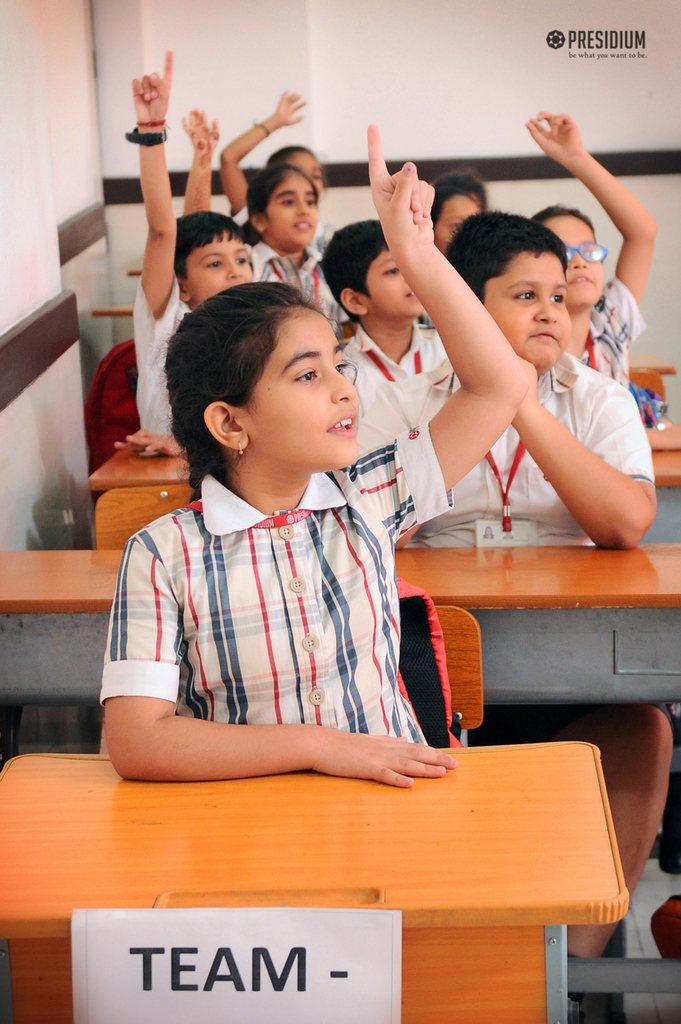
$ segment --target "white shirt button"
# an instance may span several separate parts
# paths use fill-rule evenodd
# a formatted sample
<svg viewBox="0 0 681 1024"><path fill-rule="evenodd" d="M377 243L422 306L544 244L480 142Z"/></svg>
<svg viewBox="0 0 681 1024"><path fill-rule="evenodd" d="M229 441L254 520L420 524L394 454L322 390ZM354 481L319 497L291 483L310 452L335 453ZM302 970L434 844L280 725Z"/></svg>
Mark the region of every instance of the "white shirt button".
<svg viewBox="0 0 681 1024"><path fill-rule="evenodd" d="M309 700L313 705L318 706L322 704L324 700L324 691L318 688L314 688L308 696Z"/></svg>
<svg viewBox="0 0 681 1024"><path fill-rule="evenodd" d="M290 590L297 594L299 594L303 592L305 588L305 583L303 579L299 577L293 577L289 582L289 586Z"/></svg>
<svg viewBox="0 0 681 1024"><path fill-rule="evenodd" d="M314 635L308 634L302 639L301 644L303 648L306 652L310 653L319 647L319 640Z"/></svg>
<svg viewBox="0 0 681 1024"><path fill-rule="evenodd" d="M294 528L290 525L284 525L279 528L278 532L281 539L287 540L291 538L294 533Z"/></svg>

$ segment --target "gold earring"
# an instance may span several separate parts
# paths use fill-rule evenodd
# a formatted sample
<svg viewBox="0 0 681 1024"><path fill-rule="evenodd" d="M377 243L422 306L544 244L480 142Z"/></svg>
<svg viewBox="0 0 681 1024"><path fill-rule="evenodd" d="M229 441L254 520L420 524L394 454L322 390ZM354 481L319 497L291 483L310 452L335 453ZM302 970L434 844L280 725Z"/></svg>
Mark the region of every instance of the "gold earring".
<svg viewBox="0 0 681 1024"><path fill-rule="evenodd" d="M239 455L240 457L243 456L243 449L241 444L240 441L238 445L239 449Z"/></svg>

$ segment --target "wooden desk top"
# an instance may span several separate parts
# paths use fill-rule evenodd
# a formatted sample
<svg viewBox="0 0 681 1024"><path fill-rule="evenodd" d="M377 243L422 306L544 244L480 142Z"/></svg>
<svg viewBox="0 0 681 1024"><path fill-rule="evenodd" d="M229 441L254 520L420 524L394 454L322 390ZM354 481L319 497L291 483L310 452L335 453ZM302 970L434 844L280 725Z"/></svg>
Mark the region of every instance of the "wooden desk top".
<svg viewBox="0 0 681 1024"><path fill-rule="evenodd" d="M652 453L656 487L677 487L681 486L681 450L671 450L667 451L655 451Z"/></svg>
<svg viewBox="0 0 681 1024"><path fill-rule="evenodd" d="M345 905L372 903L403 910L407 927L612 922L624 915L629 901L613 836L597 750L588 744L569 743L459 750L459 768L441 780L417 780L412 790L400 790L369 781L335 778L309 773L207 783L157 783L120 781L107 758L85 755L26 755L9 761L0 778L0 935L7 938L67 936L72 908L111 907L151 907L163 893L175 892L175 903L211 905L207 893L221 894L223 905L256 905L263 890L269 903L309 905L324 901L319 890L344 890Z"/></svg>
<svg viewBox="0 0 681 1024"><path fill-rule="evenodd" d="M111 306L95 308L91 309L91 315L94 317L128 317L132 318L133 314L133 305L128 305L124 306Z"/></svg>
<svg viewBox="0 0 681 1024"><path fill-rule="evenodd" d="M548 547L500 549L454 548L407 548L396 552L397 573L413 584L425 588L437 604L452 604L467 608L681 607L681 545L645 545L629 551L616 551L585 547Z"/></svg>
<svg viewBox="0 0 681 1024"><path fill-rule="evenodd" d="M437 603L473 608L681 607L681 545L648 545L626 552L577 547L552 547L501 549L452 548L448 549L414 548L396 552L398 573L412 583L424 587ZM114 596L120 551L0 551L0 613L27 613L108 612Z"/></svg>
<svg viewBox="0 0 681 1024"><path fill-rule="evenodd" d="M60 550L56 551L0 551L0 613L40 613L109 612L112 605L121 551Z"/></svg>
<svg viewBox="0 0 681 1024"><path fill-rule="evenodd" d="M677 375L677 367L668 360L650 353L630 352L629 357L629 365L631 369L637 369L642 370L647 369L656 370L663 375Z"/></svg>
<svg viewBox="0 0 681 1024"><path fill-rule="evenodd" d="M187 466L183 456L143 456L127 450L119 450L89 477L89 487L91 491L101 492L120 487L152 486L187 482L188 474Z"/></svg>

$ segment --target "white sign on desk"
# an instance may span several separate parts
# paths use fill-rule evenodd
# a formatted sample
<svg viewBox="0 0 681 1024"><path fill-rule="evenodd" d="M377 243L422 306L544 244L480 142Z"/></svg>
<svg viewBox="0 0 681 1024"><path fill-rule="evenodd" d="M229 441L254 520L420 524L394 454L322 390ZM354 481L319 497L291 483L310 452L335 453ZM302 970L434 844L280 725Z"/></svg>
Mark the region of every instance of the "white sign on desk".
<svg viewBox="0 0 681 1024"><path fill-rule="evenodd" d="M353 1020L367 1024L401 1024L401 912L378 909L260 908L101 910L73 910L71 927L74 1024L222 1024L347 1024Z"/></svg>

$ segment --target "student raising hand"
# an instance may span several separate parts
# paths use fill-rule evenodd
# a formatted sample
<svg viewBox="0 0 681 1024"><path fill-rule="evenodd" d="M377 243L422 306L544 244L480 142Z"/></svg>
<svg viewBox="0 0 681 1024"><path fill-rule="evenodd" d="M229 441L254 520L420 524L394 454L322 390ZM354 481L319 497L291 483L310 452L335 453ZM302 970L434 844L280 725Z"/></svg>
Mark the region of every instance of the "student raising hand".
<svg viewBox="0 0 681 1024"><path fill-rule="evenodd" d="M187 214L203 210L209 211L212 188L211 167L212 155L219 139L218 121L209 122L204 111L193 109L189 115L189 119L182 117L182 124L193 146L193 159L186 186L183 213Z"/></svg>
<svg viewBox="0 0 681 1024"><path fill-rule="evenodd" d="M194 109L190 111L189 118L182 117L182 126L189 137L195 152L200 154L204 158L210 159L219 139L219 132L218 121L209 122L204 111Z"/></svg>
<svg viewBox="0 0 681 1024"><path fill-rule="evenodd" d="M434 193L433 187L426 182L419 181L416 166L408 162L396 175L390 175L384 157L378 128L372 124L368 130L369 171L373 201L381 221L390 251L401 245L412 244L426 248L432 247L434 240L433 226L430 215Z"/></svg>
<svg viewBox="0 0 681 1024"><path fill-rule="evenodd" d="M526 127L541 149L553 160L565 166L571 160L587 154L576 123L570 115L566 113L555 115L547 111L540 111L536 118L532 118L527 122ZM548 127L544 126L544 121Z"/></svg>
<svg viewBox="0 0 681 1024"><path fill-rule="evenodd" d="M132 84L134 105L136 110L138 127L145 129L152 122L161 122L165 120L169 99L172 79L173 61L173 55L171 51L166 51L165 66L163 79L156 73L143 76L142 80L134 79Z"/></svg>

